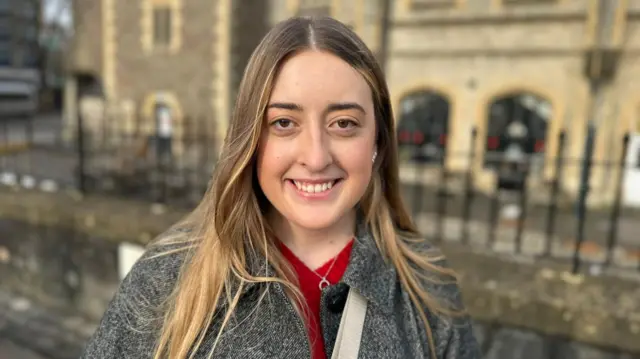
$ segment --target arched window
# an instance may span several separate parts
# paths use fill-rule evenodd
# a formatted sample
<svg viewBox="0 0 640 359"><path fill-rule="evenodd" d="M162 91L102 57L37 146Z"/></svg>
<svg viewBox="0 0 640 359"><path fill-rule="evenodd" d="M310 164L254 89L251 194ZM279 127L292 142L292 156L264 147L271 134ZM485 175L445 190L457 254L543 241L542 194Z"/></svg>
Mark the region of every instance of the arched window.
<svg viewBox="0 0 640 359"><path fill-rule="evenodd" d="M398 139L403 159L414 162L429 163L442 163L445 157L449 124L449 117L450 107L449 100L441 94L433 91L423 90L407 95L401 100L398 118Z"/></svg>
<svg viewBox="0 0 640 359"><path fill-rule="evenodd" d="M551 115L551 103L545 99L530 93L516 93L496 98L491 102L488 114L487 136L485 145L484 168L496 169L506 161L526 161L541 169L545 149L547 128Z"/></svg>

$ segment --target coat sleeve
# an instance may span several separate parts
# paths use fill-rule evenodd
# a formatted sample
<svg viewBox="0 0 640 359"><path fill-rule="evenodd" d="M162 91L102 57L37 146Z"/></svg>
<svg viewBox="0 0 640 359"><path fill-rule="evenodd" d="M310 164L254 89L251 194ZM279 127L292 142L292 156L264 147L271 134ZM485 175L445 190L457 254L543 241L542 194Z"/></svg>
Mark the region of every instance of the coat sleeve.
<svg viewBox="0 0 640 359"><path fill-rule="evenodd" d="M442 359L481 359L482 356L479 344L474 334L472 321L470 316L466 313L461 292L457 283L452 281L452 283L442 284L439 289L440 295L444 300L450 304L451 308L460 313L459 315L441 320L439 324L439 331L444 334L440 341L444 346L442 353Z"/></svg>
<svg viewBox="0 0 640 359"><path fill-rule="evenodd" d="M155 340L163 318L160 306L170 292L175 283L180 266L180 256L174 253L158 257L153 257L162 250L156 249L148 249L122 281L107 308L96 330L85 346L81 359L95 359L152 358L155 345Z"/></svg>
<svg viewBox="0 0 640 359"><path fill-rule="evenodd" d="M481 359L482 357L481 351L477 340L474 335L471 320L467 318L455 320L451 328L443 356L443 359Z"/></svg>
<svg viewBox="0 0 640 359"><path fill-rule="evenodd" d="M436 297L442 306L456 313L455 315L447 315L443 314L435 315L432 314L430 320L435 342L438 359L481 359L482 356L479 344L474 334L472 321L470 316L466 313L461 292L457 281L453 278L446 276L436 276L434 281L427 283L426 287L432 295ZM433 264L446 269L450 268L446 260L444 259Z"/></svg>

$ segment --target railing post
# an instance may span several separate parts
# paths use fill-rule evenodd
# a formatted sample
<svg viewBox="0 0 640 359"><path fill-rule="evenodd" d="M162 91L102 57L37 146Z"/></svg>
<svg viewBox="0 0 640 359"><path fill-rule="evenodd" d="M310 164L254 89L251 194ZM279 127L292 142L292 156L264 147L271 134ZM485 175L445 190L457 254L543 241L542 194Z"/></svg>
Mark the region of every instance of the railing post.
<svg viewBox="0 0 640 359"><path fill-rule="evenodd" d="M524 177L522 187L520 191L519 198L519 203L520 211L518 215L517 230L516 228L515 249L516 253L520 254L522 250L522 239L524 230L524 226L527 215L527 186L529 174L529 170L530 162L527 158L527 171Z"/></svg>
<svg viewBox="0 0 640 359"><path fill-rule="evenodd" d="M487 246L492 250L494 246L497 239L497 232L499 212L500 202L500 189L496 185L495 192L492 194L491 199L490 212L488 234Z"/></svg>
<svg viewBox="0 0 640 359"><path fill-rule="evenodd" d="M86 183L85 162L86 158L85 149L84 133L83 122L83 113L82 113L80 100L81 98L80 91L76 91L76 96L77 120L77 134L76 138L77 144L77 157L78 161L77 174L77 183L79 192L83 194L86 192Z"/></svg>
<svg viewBox="0 0 640 359"><path fill-rule="evenodd" d="M621 203L622 192L624 176L626 155L630 137L628 133L624 135L621 152L618 165L618 175L616 183L613 205L610 217L610 224L607 242L607 251L604 266L608 267L612 261L613 251L617 241L618 219L619 219Z"/></svg>
<svg viewBox="0 0 640 359"><path fill-rule="evenodd" d="M416 160L410 159L406 162L413 163L415 172L415 182L413 185L413 192L414 197L412 203L414 220L418 222L418 217L423 209L422 205L424 194L422 184L423 179L422 176L424 175L421 164ZM412 150L413 154L417 154L423 141L420 137L421 134L417 135L412 133L413 141Z"/></svg>
<svg viewBox="0 0 640 359"><path fill-rule="evenodd" d="M579 271L580 263L580 254L583 242L584 242L584 231L586 216L586 204L587 198L590 188L590 177L595 136L595 125L590 121L587 128L587 135L585 143L584 156L582 162L581 180L579 190L579 196L577 206L577 235L573 258L573 265L572 270L574 274Z"/></svg>
<svg viewBox="0 0 640 359"><path fill-rule="evenodd" d="M555 161L554 178L551 189L550 198L549 209L547 213L546 241L543 256L549 256L551 253L553 242L553 234L555 226L558 198L560 190L564 163L563 158L566 135L564 130L562 130L559 135L558 144Z"/></svg>
<svg viewBox="0 0 640 359"><path fill-rule="evenodd" d="M471 134L471 143L469 157L469 164L467 168L465 183L465 199L463 207L462 230L462 238L461 240L463 244L467 244L469 240L469 224L474 193L473 190L473 172L475 161L475 145L477 137L477 128L473 127Z"/></svg>
<svg viewBox="0 0 640 359"><path fill-rule="evenodd" d="M437 240L442 242L445 238L446 225L447 199L447 184L448 174L446 164L446 148L441 154L441 158L440 177L438 181L438 187L436 192L437 198L437 215L438 219L437 230Z"/></svg>

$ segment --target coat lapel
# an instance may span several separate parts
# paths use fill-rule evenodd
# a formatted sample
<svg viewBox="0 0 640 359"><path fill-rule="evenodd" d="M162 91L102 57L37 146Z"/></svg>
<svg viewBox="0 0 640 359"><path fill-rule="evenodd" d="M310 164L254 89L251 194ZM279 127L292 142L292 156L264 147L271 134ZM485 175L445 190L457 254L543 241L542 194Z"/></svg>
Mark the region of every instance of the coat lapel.
<svg viewBox="0 0 640 359"><path fill-rule="evenodd" d="M343 310L349 288L354 288L368 300L368 307L361 352L371 351L377 359L379 353L389 353L389 358L395 358L402 350L395 348L403 336L398 330L394 308L404 299L399 296L397 274L393 265L386 262L376 245L368 227L361 223L358 227L348 266L340 283L324 288L321 300L321 317L327 358L331 356ZM215 357L239 357L251 359L272 358L310 358L310 351L306 328L303 321L297 314L281 285L276 283L247 283L244 287L242 299L233 322L229 325L216 349ZM250 259L249 266L250 273L257 276L273 276L273 269L261 256ZM206 349L210 349L218 329L216 325L215 332L209 334Z"/></svg>

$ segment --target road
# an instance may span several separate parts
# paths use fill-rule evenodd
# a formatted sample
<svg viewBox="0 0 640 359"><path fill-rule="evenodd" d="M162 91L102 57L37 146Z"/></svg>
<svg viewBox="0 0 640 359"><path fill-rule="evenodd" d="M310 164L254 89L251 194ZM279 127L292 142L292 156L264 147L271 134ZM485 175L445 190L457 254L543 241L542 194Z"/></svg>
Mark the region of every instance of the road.
<svg viewBox="0 0 640 359"><path fill-rule="evenodd" d="M44 306L18 295L7 292L0 285L0 359L71 359L78 358L84 344L95 328L95 324L79 317L74 313L58 308Z"/></svg>

